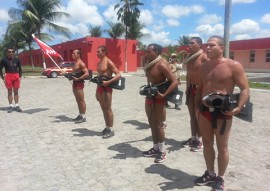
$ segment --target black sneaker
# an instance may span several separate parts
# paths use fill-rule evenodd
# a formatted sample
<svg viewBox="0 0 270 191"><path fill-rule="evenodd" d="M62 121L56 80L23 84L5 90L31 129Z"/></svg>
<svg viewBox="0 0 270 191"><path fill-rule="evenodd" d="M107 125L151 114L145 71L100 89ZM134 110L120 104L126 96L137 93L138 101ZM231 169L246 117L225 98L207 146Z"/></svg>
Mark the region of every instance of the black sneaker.
<svg viewBox="0 0 270 191"><path fill-rule="evenodd" d="M191 146L190 151L197 152L204 147L203 146L203 145L201 141L197 140L195 141L193 141Z"/></svg>
<svg viewBox="0 0 270 191"><path fill-rule="evenodd" d="M16 106L15 109L17 112L22 112L22 109L18 106Z"/></svg>
<svg viewBox="0 0 270 191"><path fill-rule="evenodd" d="M195 180L195 184L201 186L207 185L207 184L215 182L216 178L216 174L215 176L210 176L210 175L208 171L205 171L204 175L200 177Z"/></svg>
<svg viewBox="0 0 270 191"><path fill-rule="evenodd" d="M219 176L218 175L213 185L212 190L213 191L223 191L224 189L224 180Z"/></svg>
<svg viewBox="0 0 270 191"><path fill-rule="evenodd" d="M13 107L11 106L9 107L7 112L10 113L13 111Z"/></svg>
<svg viewBox="0 0 270 191"><path fill-rule="evenodd" d="M156 156L157 156L159 152L157 149L157 151L153 148L149 149L148 151L144 151L142 154L147 157Z"/></svg>
<svg viewBox="0 0 270 191"><path fill-rule="evenodd" d="M177 110L181 110L181 107L179 105L175 105L175 109Z"/></svg>
<svg viewBox="0 0 270 191"><path fill-rule="evenodd" d="M103 131L99 132L98 135L98 136L102 136L105 135L106 131L107 133L107 128L104 128Z"/></svg>
<svg viewBox="0 0 270 191"><path fill-rule="evenodd" d="M154 162L157 163L162 163L166 158L166 152L158 152L158 154L155 159Z"/></svg>
<svg viewBox="0 0 270 191"><path fill-rule="evenodd" d="M114 136L114 131L110 129L108 129L102 137L103 138L105 139L110 138Z"/></svg>
<svg viewBox="0 0 270 191"><path fill-rule="evenodd" d="M80 118L75 121L76 124L86 122L86 118L81 116L80 117Z"/></svg>
<svg viewBox="0 0 270 191"><path fill-rule="evenodd" d="M192 138L189 138L189 139L183 142L183 146L186 147L191 147L192 145L192 141L193 143Z"/></svg>
<svg viewBox="0 0 270 191"><path fill-rule="evenodd" d="M76 118L72 119L72 121L76 121L80 119L81 117L79 114Z"/></svg>

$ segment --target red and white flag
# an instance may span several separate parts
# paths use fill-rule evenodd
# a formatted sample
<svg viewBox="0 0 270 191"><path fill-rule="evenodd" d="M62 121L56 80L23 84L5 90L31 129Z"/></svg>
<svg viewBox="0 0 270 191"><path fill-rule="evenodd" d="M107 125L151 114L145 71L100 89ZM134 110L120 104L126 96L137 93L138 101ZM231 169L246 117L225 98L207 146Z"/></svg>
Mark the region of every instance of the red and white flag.
<svg viewBox="0 0 270 191"><path fill-rule="evenodd" d="M32 35L33 39L35 40L40 47L42 51L43 51L45 55L57 57L59 57L63 60L62 56L54 50L49 46L42 41L35 37L33 33Z"/></svg>

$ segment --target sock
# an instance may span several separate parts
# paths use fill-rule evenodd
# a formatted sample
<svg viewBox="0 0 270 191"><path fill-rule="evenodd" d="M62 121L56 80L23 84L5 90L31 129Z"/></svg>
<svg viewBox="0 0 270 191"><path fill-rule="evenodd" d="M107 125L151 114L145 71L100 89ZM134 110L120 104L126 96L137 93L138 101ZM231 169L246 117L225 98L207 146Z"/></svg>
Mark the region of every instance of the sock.
<svg viewBox="0 0 270 191"><path fill-rule="evenodd" d="M164 149L165 145L165 142L161 143L158 143L159 150L160 152L164 152L165 148Z"/></svg>
<svg viewBox="0 0 270 191"><path fill-rule="evenodd" d="M11 105L10 103L10 107L13 107L12 103Z"/></svg>
<svg viewBox="0 0 270 191"><path fill-rule="evenodd" d="M208 171L209 175L213 177L216 176L215 172L213 171Z"/></svg>
<svg viewBox="0 0 270 191"><path fill-rule="evenodd" d="M153 144L153 146L154 150L158 151L159 150L159 146L156 142L156 144Z"/></svg>
<svg viewBox="0 0 270 191"><path fill-rule="evenodd" d="M196 136L193 136L191 137L193 142L194 141L196 140Z"/></svg>
<svg viewBox="0 0 270 191"><path fill-rule="evenodd" d="M82 117L85 118L85 114L78 114Z"/></svg>
<svg viewBox="0 0 270 191"><path fill-rule="evenodd" d="M17 102L15 105L16 107L20 105L18 104Z"/></svg>
<svg viewBox="0 0 270 191"><path fill-rule="evenodd" d="M107 130L113 131L112 128L114 127L107 127L106 126Z"/></svg>
<svg viewBox="0 0 270 191"><path fill-rule="evenodd" d="M197 137L199 136L196 137L197 141L202 142L202 137Z"/></svg>

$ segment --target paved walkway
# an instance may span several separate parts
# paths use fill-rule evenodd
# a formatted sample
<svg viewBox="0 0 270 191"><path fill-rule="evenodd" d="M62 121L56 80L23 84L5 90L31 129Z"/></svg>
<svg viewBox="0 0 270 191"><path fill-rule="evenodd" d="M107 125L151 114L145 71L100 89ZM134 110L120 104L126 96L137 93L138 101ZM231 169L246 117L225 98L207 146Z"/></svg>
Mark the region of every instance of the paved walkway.
<svg viewBox="0 0 270 191"><path fill-rule="evenodd" d="M202 151L194 153L181 146L181 142L190 136L189 119L187 108L184 104L181 111L167 108L167 117L168 127L166 133L167 160L161 164L153 164L154 159L141 156L142 151L149 149L152 145L147 119L144 110L144 98L138 94L139 87L147 82L141 70L137 72L126 75L126 87L124 91L115 90L113 94L113 109L115 117L115 130L116 134L113 138L104 140L96 134L104 128L102 112L95 98L95 85L87 83L85 90L87 106L87 122L82 124L75 124L70 120L78 115L77 106L72 92L70 83L64 78L51 79L43 78L27 78L22 80L22 87L20 91L20 103L23 113L7 113L7 93L1 80L0 84L0 179L0 191L8 191L127 191L190 190L209 191L211 187L198 187L193 184L194 179L205 171L205 166ZM248 123L235 118L230 140L230 161L226 176L226 191L263 191L269 189L270 167L269 137L270 133L269 125L270 121L270 91L251 90L251 99L254 103L254 123Z"/></svg>

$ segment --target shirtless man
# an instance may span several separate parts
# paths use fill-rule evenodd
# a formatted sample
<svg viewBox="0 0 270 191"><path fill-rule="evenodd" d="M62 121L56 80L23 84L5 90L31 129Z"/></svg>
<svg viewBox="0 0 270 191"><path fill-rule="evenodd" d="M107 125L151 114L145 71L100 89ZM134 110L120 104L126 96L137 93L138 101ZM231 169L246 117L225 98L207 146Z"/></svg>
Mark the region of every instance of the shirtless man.
<svg viewBox="0 0 270 191"><path fill-rule="evenodd" d="M242 66L239 62L229 59L223 57L224 45L224 39L218 36L211 36L207 43L207 56L210 60L207 62L202 64L200 71L200 78L195 99L196 113L198 117L198 121L202 136L203 144L203 151L206 164L206 170L203 176L196 179L195 182L198 185L205 185L214 182L212 191L224 191L224 176L229 160L228 145L228 141L232 123L232 116L239 113L241 109L248 100L249 98L249 88L248 81ZM214 110L207 105L204 98L211 93L218 92L224 94L233 93L235 86L238 86L240 90L240 97L237 107L230 111L215 113L216 109ZM216 140L218 155L217 161L218 165L218 175L216 177L214 165L215 158L214 141L214 136ZM217 122L215 126L212 126L213 119Z"/></svg>
<svg viewBox="0 0 270 191"><path fill-rule="evenodd" d="M97 65L97 71L99 76L102 77L100 76L112 77L112 73L116 75L108 81L103 81L103 83L102 84L97 86L96 93L96 98L100 105L102 110L106 126L103 131L98 134L104 138L109 138L113 136L114 136L113 124L114 120L113 112L111 107L112 103L112 89L109 85L114 82L120 79L121 76L120 73L114 64L107 56L107 48L104 46L100 46L97 50L97 56L100 60Z"/></svg>
<svg viewBox="0 0 270 191"><path fill-rule="evenodd" d="M186 83L187 81L186 88L186 104L188 108L190 117L191 136L188 140L184 142L184 146L189 147L190 147L190 151L194 151L195 152L202 148L202 140L197 120L195 114L195 107L194 100L197 88L197 85L199 81L198 72L200 67L203 62L207 61L207 57L206 55L201 48L202 44L202 39L199 37L192 37L189 41L189 47L190 53L188 57L185 61L186 66L187 70Z"/></svg>
<svg viewBox="0 0 270 191"><path fill-rule="evenodd" d="M75 96L79 111L79 115L74 119L72 120L76 123L81 123L86 121L85 115L86 111L86 104L84 98L84 90L83 92L84 86L84 79L86 79L89 75L88 69L87 69L85 64L81 59L81 51L77 49L75 49L74 51L73 49L72 57L74 61L74 66L72 74L73 74L72 78L73 82L73 92L74 96Z"/></svg>
<svg viewBox="0 0 270 191"><path fill-rule="evenodd" d="M151 130L153 142L153 146L150 150L143 152L143 156L154 156L156 157L154 161L156 163L160 163L164 161L166 157L165 146L165 138L166 118L166 111L165 107L166 101L165 97L174 90L179 85L174 74L173 74L167 61L163 58L160 55L162 51L162 46L155 44L149 44L145 53L146 65L144 68L147 79L148 85L156 85L164 82L167 80L171 82L168 88L163 92L159 92L154 96L146 96L145 105L145 109L148 119Z"/></svg>

